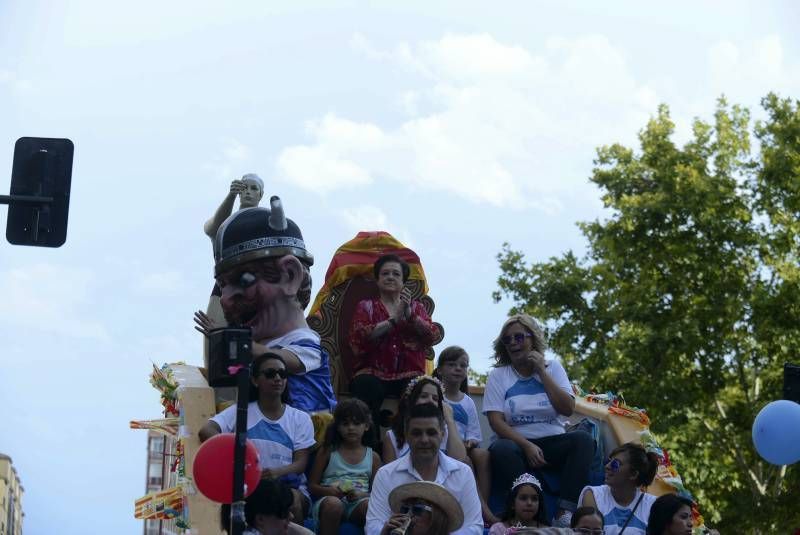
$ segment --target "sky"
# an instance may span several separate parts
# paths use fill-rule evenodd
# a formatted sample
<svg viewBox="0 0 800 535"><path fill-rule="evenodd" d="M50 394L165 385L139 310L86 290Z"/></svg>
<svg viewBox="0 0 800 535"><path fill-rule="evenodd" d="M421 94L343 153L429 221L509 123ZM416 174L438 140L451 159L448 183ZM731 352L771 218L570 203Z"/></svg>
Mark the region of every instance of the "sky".
<svg viewBox="0 0 800 535"><path fill-rule="evenodd" d="M68 238L63 248L49 249L0 245L0 452L11 456L24 486L25 534L141 534L141 523L133 518L133 501L145 493L146 432L129 430L128 421L160 417L158 393L147 383L152 362L202 363L202 338L193 330L192 311L205 307L212 282L211 244L201 228L225 196L231 180L253 171L264 179L266 195L279 195L316 259L312 273L318 290L335 249L361 230L387 230L420 255L446 336L439 349L454 343L465 347L476 370L488 370L491 344L511 304L491 301L499 273L496 256L505 241L536 262L586 247L575 222L605 217L598 190L589 182L596 147L617 142L635 147L637 133L663 102L671 108L678 143L689 139L692 118L711 119L719 95L757 111L759 100L770 91L797 98L800 88L799 6L791 2L670 2L668 7L641 2L299 1L291 2L142 2L0 0L0 170L7 170L0 189L8 192L14 143L21 136L66 137L75 143Z"/></svg>

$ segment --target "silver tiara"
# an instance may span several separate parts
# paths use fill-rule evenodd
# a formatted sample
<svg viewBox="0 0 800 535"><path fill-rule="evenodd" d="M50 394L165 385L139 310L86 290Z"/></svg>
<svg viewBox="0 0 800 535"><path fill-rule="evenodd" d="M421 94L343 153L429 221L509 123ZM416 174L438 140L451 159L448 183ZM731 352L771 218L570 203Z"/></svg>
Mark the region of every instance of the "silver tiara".
<svg viewBox="0 0 800 535"><path fill-rule="evenodd" d="M512 492L517 486L524 484L530 484L536 487L541 491L542 487L538 479L534 476L528 473L524 473L514 480L511 488Z"/></svg>

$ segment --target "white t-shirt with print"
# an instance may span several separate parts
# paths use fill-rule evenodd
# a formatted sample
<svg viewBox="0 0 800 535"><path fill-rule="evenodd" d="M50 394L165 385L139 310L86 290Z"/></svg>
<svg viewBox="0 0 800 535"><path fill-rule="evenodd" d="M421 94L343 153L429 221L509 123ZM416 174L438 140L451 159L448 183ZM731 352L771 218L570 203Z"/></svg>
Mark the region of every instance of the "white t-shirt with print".
<svg viewBox="0 0 800 535"><path fill-rule="evenodd" d="M587 486L581 492L577 503L582 503L586 491L591 490L598 508L604 519L604 535L618 535L641 495L643 500L637 506L633 516L628 523L625 529L625 535L646 535L647 525L652 505L657 497L637 489L633 501L624 507L617 503L613 497L609 486L604 484L599 486Z"/></svg>
<svg viewBox="0 0 800 535"><path fill-rule="evenodd" d="M528 440L565 433L565 417L558 414L552 405L538 374L523 379L509 364L492 370L488 377L484 395L483 408L484 414L494 411L503 413L506 423ZM563 366L557 360L549 360L546 364L548 372L560 389L573 396L572 388Z"/></svg>
<svg viewBox="0 0 800 535"><path fill-rule="evenodd" d="M460 401L452 401L446 398L443 400L450 405L453 410L453 416L462 441L473 440L479 443L482 441L482 435L479 418L476 406L474 402L469 395L464 394Z"/></svg>
<svg viewBox="0 0 800 535"><path fill-rule="evenodd" d="M276 420L270 420L260 410L256 400L248 404L247 427L247 439L253 442L259 454L261 469L283 467L292 463L294 451L309 448L315 444L313 425L309 414L286 405L282 416ZM236 406L232 405L210 419L219 425L223 433L235 433L236 417ZM306 479L304 474L292 474L281 478L291 486L305 491Z"/></svg>

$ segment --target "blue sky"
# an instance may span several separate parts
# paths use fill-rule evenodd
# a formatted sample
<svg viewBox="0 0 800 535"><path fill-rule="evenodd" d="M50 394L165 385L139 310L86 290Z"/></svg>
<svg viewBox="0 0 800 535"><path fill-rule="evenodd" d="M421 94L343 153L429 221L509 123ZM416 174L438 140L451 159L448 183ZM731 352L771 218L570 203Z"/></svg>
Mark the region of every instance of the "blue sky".
<svg viewBox="0 0 800 535"><path fill-rule="evenodd" d="M267 195L280 194L289 217L298 222L317 261L313 273L318 289L334 250L361 230L388 230L418 252L428 275L438 320L447 328L444 344L460 344L470 352L474 368L487 370L490 344L509 306L490 300L499 274L495 256L505 240L537 261L585 246L574 222L603 216L596 189L588 181L596 146L614 142L635 143L637 132L662 101L672 107L677 140L686 140L692 117L710 118L718 95L753 108L769 90L796 97L800 86L796 25L800 9L790 2L677 2L662 10L640 2L588 3L486 2L236 2L56 2L3 0L0 4L0 168L10 173L14 141L20 136L69 137L76 146L67 244L55 250L0 245L0 355L0 451L12 457L24 484L25 534L141 533L141 523L132 518L133 500L144 492L145 433L128 429L128 420L159 417L158 395L147 382L151 361L202 362L201 339L192 328L192 311L205 307L212 276L211 249L201 227L223 198L231 180L251 171L265 179Z"/></svg>

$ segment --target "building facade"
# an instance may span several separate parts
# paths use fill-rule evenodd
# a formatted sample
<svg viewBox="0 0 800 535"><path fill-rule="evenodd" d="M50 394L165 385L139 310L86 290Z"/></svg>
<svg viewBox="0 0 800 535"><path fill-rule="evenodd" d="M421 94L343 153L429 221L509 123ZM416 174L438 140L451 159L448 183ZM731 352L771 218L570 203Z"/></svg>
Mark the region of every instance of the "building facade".
<svg viewBox="0 0 800 535"><path fill-rule="evenodd" d="M175 475L170 469L170 465L175 456L176 439L169 437L149 429L147 444L147 464L145 488L147 493L156 492L174 485ZM146 519L144 523L144 535L178 535L185 532L175 526L175 520Z"/></svg>
<svg viewBox="0 0 800 535"><path fill-rule="evenodd" d="M4 454L0 453L0 535L21 535L23 523L22 498L24 491L18 475L10 457Z"/></svg>
<svg viewBox="0 0 800 535"><path fill-rule="evenodd" d="M145 488L145 494L163 489L164 468L165 436L154 431L148 431L147 444L147 462ZM150 519L144 521L144 535L160 535L161 531L161 520Z"/></svg>

